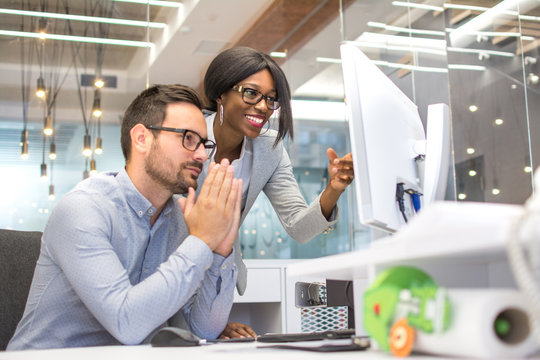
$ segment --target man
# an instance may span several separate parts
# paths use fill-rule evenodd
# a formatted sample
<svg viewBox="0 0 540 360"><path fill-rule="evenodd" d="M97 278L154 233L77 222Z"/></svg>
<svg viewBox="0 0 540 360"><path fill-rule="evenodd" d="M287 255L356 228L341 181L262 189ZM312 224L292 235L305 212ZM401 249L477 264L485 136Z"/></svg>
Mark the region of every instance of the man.
<svg viewBox="0 0 540 360"><path fill-rule="evenodd" d="M184 318L191 331L203 338L216 338L226 325L232 303L237 274L232 246L238 230L242 181L233 178L234 171L227 161L213 165L195 202L195 190L202 164L215 149L215 143L206 139L206 127L198 94L190 88L180 85L156 85L142 92L127 109L122 122L121 143L126 163L125 169L117 173L106 173L81 182L57 204L43 233L41 251L24 314L7 350L126 344L138 344L166 323L173 326L177 320ZM186 193L188 197L175 201L172 195Z"/></svg>

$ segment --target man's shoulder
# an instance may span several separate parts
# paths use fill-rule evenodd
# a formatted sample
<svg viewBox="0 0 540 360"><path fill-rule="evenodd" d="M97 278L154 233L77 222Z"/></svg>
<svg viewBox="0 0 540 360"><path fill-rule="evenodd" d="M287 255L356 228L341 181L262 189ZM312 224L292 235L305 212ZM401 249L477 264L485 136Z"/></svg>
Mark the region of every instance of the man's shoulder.
<svg viewBox="0 0 540 360"><path fill-rule="evenodd" d="M108 198L113 197L118 195L120 186L116 178L117 172L108 172L106 173L101 173L90 177L80 182L71 190L66 195L66 197L74 197L79 199L87 197L90 199L93 197L100 197L100 195Z"/></svg>

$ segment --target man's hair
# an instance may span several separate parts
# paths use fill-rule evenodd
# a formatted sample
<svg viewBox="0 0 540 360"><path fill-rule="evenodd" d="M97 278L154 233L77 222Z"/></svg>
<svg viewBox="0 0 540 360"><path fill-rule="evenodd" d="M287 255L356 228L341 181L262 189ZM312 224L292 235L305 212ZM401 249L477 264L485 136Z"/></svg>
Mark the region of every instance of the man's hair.
<svg viewBox="0 0 540 360"><path fill-rule="evenodd" d="M248 47L233 47L222 52L215 57L209 66L204 78L204 87L205 95L209 103L207 109L213 111L217 111L217 103L216 101L219 97L241 81L254 74L267 68L272 76L274 81L278 99L280 103L278 137L277 135L276 144L288 134L291 139L293 138L293 132L292 113L290 101L290 88L284 72L276 62L268 55Z"/></svg>
<svg viewBox="0 0 540 360"><path fill-rule="evenodd" d="M169 85L154 85L143 91L134 99L125 112L123 118L121 128L121 143L122 151L127 163L131 153L131 143L130 132L133 127L138 124L158 126L161 126L166 116L167 105L171 103L186 102L194 105L198 108L202 110L202 100L198 93L193 89L187 86L178 84L173 84Z"/></svg>

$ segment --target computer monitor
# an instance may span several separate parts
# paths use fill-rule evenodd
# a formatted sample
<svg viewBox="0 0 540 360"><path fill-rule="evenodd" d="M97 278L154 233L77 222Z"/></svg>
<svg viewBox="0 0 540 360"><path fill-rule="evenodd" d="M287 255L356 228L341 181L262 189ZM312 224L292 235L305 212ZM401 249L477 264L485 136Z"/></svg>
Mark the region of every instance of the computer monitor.
<svg viewBox="0 0 540 360"><path fill-rule="evenodd" d="M353 43L345 43L341 45L341 54L345 93L355 174L355 188L359 220L363 224L389 232L396 232L420 209L428 205L431 201L444 199L451 154L450 123L448 106L444 104L431 105L428 109L428 132L427 141L422 122L416 105Z"/></svg>

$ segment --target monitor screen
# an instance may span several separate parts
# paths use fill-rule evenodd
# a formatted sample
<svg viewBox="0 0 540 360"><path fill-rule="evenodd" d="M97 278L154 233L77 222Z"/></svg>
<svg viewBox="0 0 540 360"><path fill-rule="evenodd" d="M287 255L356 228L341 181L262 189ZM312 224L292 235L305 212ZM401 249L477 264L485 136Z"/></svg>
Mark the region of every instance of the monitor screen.
<svg viewBox="0 0 540 360"><path fill-rule="evenodd" d="M343 43L341 47L342 65L352 151L355 171L355 188L359 220L363 224L389 232L395 232L411 218L422 205L424 189L424 164L428 167L430 172L439 172L440 162L435 165L424 163L426 159L426 135L417 107L360 49L352 43ZM431 175L429 189L437 188L437 196L429 195L429 200L441 197L440 182L446 185L446 181L439 181L440 174ZM431 113L448 117L448 108L444 103L442 108L432 109ZM440 138L430 147L439 149L449 146L449 140L443 143ZM439 119L446 124L450 122L446 119ZM432 156L433 161L440 156ZM449 133L448 127L443 128ZM442 167L448 167L446 162Z"/></svg>

